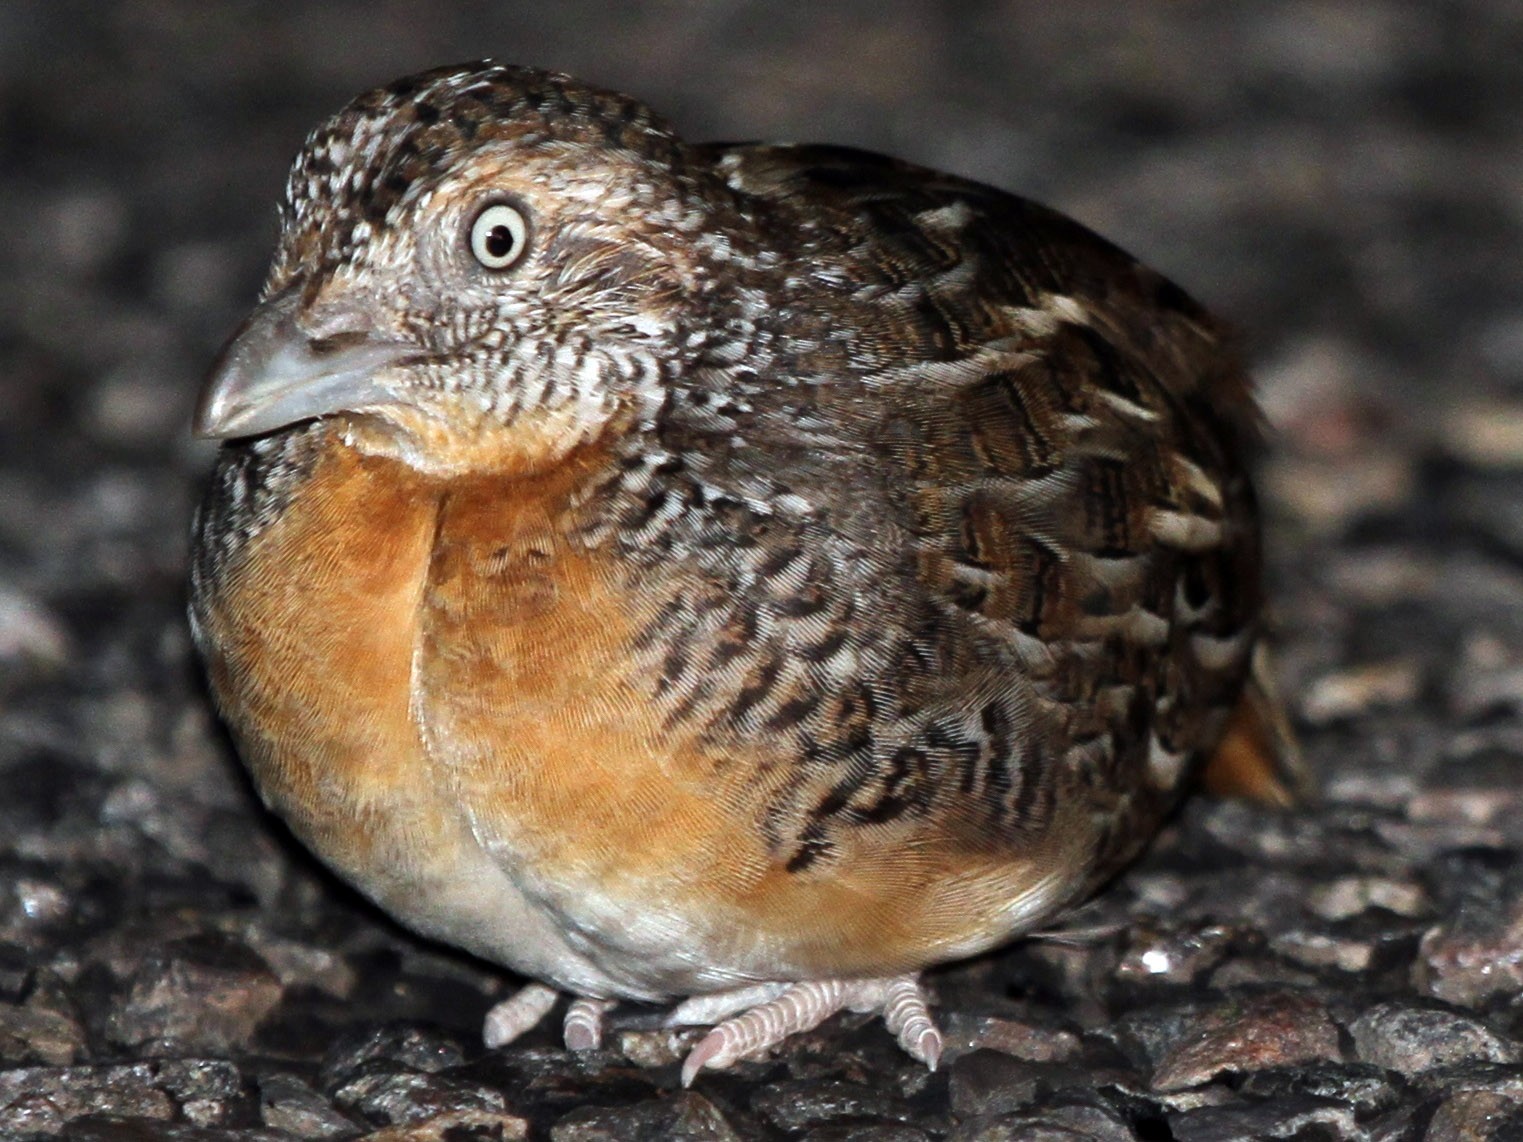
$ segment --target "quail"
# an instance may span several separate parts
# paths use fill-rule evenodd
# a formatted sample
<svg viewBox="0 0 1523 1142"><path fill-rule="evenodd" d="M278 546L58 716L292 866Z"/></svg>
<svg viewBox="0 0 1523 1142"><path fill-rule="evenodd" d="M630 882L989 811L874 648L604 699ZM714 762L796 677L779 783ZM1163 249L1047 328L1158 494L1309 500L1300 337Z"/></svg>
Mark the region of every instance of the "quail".
<svg viewBox="0 0 1523 1142"><path fill-rule="evenodd" d="M1260 529L1246 465L1259 431L1249 383L1225 331L1180 288L1065 216L987 185L834 145L689 145L642 102L550 72L484 62L432 70L362 95L310 135L288 175L276 254L260 301L217 358L195 414L195 431L223 442L194 530L190 620L215 699L262 797L325 862L403 924L508 968L532 982L487 1014L487 1043L505 1043L543 1018L563 992L567 1046L594 1047L615 1001L677 1002L672 1022L714 1026L687 1057L681 1080L759 1052L845 1008L879 1012L906 1051L934 1067L943 1047L920 974L1054 922L1137 853L1223 738L1262 738L1265 704L1248 677L1261 622Z"/></svg>

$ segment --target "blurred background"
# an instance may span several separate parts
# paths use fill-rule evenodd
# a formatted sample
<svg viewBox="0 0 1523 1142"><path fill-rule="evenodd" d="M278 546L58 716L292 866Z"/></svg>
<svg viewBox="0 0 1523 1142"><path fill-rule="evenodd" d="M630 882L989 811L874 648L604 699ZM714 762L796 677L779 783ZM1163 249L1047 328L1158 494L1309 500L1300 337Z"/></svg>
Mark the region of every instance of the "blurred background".
<svg viewBox="0 0 1523 1142"><path fill-rule="evenodd" d="M1523 263L1517 256L1523 211L1523 9L1502 0L1305 0L1263 5L1202 0L1147 4L878 0L706 0L417 3L14 0L0 7L0 354L6 456L44 459L73 443L96 459L170 451L195 464L206 459L180 432L203 364L255 292L270 245L283 170L308 129L360 90L436 63L486 56L556 68L644 97L693 138L835 141L880 150L1011 188L1063 208L1177 279L1244 330L1274 423L1355 432L1360 419L1430 430L1434 403L1509 389L1523 379ZM38 416L71 438L40 437Z"/></svg>
<svg viewBox="0 0 1523 1142"><path fill-rule="evenodd" d="M1273 389L1283 368L1360 373L1377 395L1396 383L1443 388L1519 377L1523 340L1518 318L1523 10L1502 0L1301 0L1264 4L1180 0L1174 3L866 0L707 0L409 3L375 0L312 3L14 0L0 7L0 159L6 207L4 292L7 342L31 349L23 368L7 367L3 380L38 399L63 399L109 436L135 408L144 443L168 437L204 359L255 289L273 233L273 207L287 163L308 129L358 91L436 63L488 56L554 68L644 97L691 137L834 141L877 149L994 183L1058 205L1169 273L1242 325ZM1360 341L1384 355L1362 360Z"/></svg>
<svg viewBox="0 0 1523 1142"><path fill-rule="evenodd" d="M1230 849L1253 870L1231 883L1287 977L1386 994L1405 988L1475 1006L1512 1034L1523 1021L1514 998L1456 983L1418 944L1429 930L1489 931L1497 981L1523 984L1523 920L1514 916L1523 827L1523 259L1523 7L1512 0L1193 0L1122 4L1093 0L703 0L518 2L5 0L0 6L0 1063L135 1057L176 1042L210 1053L247 1047L318 1055L345 1019L430 1013L469 1033L497 982L404 941L320 874L256 808L205 705L182 617L186 529L212 450L188 437L187 422L205 364L253 300L273 241L276 197L304 133L360 91L423 67L484 56L554 68L643 97L694 139L829 141L880 150L1009 188L1065 210L1174 278L1243 331L1275 442L1263 469L1282 680L1328 802L1287 841L1269 818L1206 807L1185 818L1185 847L1212 864ZM1409 895L1388 895L1362 935L1333 934L1383 950L1370 961L1316 961L1328 934L1290 905L1319 859L1335 871L1353 850ZM226 1023L197 1021L205 986L230 978L263 1003ZM1132 1002L1130 991L1088 1008L1051 983L1052 1006L1099 1027ZM1170 865L1164 843L1169 923L1186 924L1196 871ZM1146 869L1111 898L1147 909ZM1485 876L1446 853L1488 852Z"/></svg>

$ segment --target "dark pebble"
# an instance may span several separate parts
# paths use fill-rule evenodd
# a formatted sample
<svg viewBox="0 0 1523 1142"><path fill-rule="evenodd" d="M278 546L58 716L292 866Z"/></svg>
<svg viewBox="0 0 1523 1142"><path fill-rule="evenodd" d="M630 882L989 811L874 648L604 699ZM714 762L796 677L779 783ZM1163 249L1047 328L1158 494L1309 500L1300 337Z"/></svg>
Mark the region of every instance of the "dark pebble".
<svg viewBox="0 0 1523 1142"><path fill-rule="evenodd" d="M1308 1096L1292 1096L1260 1104L1239 1104L1207 1107L1186 1111L1170 1119L1169 1125L1175 1142L1242 1142L1249 1139L1319 1139L1336 1142L1366 1137L1351 1107L1342 1102Z"/></svg>
<svg viewBox="0 0 1523 1142"><path fill-rule="evenodd" d="M353 1119L335 1109L325 1097L294 1075L277 1073L266 1076L259 1081L260 1119L265 1126L305 1139L319 1140L348 1138L360 1132L361 1126Z"/></svg>
<svg viewBox="0 0 1523 1142"><path fill-rule="evenodd" d="M281 1000L282 988L277 977L252 950L225 941L196 938L175 943L148 956L126 981L121 996L105 1018L105 1036L118 1046L197 1051L222 1051L247 1046L259 1024Z"/></svg>
<svg viewBox="0 0 1523 1142"><path fill-rule="evenodd" d="M740 1136L733 1130L720 1110L701 1095L693 1092L683 1092L667 1098L619 1108L585 1107L571 1112L559 1120L549 1134L553 1142L728 1142L740 1142Z"/></svg>
<svg viewBox="0 0 1523 1142"><path fill-rule="evenodd" d="M964 1123L948 1135L948 1142L1134 1142L1139 1136L1128 1121L1118 1113L1090 1105L1062 1107L974 1119Z"/></svg>
<svg viewBox="0 0 1523 1142"><path fill-rule="evenodd" d="M1510 1142L1523 1137L1523 1100L1484 1090L1461 1090L1444 1100L1435 1111L1424 1135L1424 1142Z"/></svg>
<svg viewBox="0 0 1523 1142"><path fill-rule="evenodd" d="M1233 1074L1341 1058L1338 1030L1324 1006L1308 996L1282 993L1246 998L1239 1003L1213 1011L1181 1028L1178 1039L1167 1047L1158 1058L1151 1080L1155 1090L1175 1091L1205 1083L1222 1073Z"/></svg>
<svg viewBox="0 0 1523 1142"><path fill-rule="evenodd" d="M751 1099L752 1108L771 1123L785 1130L799 1130L844 1119L904 1119L911 1116L909 1107L903 1098L862 1083L834 1080L804 1079L765 1084L757 1088Z"/></svg>
<svg viewBox="0 0 1523 1142"><path fill-rule="evenodd" d="M1348 1026L1359 1059L1410 1077L1422 1076L1439 1068L1472 1061L1514 1063L1523 1058L1523 1053L1515 1042L1491 1029L1479 1019L1448 1009L1411 1002L1387 1002L1368 1009Z"/></svg>
<svg viewBox="0 0 1523 1142"><path fill-rule="evenodd" d="M254 1102L243 1074L231 1063L217 1060L167 1059L112 1066L90 1066L63 1068L19 1068L0 1072L0 1137L58 1134L76 1120L96 1115L159 1121L187 1120L199 1127L253 1122Z"/></svg>

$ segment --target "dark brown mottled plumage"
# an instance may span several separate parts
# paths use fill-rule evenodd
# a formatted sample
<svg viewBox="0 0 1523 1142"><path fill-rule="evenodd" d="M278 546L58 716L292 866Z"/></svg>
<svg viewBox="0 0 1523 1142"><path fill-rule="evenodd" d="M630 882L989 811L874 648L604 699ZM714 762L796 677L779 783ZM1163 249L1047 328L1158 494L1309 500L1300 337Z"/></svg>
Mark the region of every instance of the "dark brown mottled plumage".
<svg viewBox="0 0 1523 1142"><path fill-rule="evenodd" d="M276 263L260 306L223 353L197 418L202 433L227 439L196 529L192 616L219 703L265 798L322 857L402 921L540 980L492 1014L488 1039L501 1042L543 1014L555 988L574 993L567 1042L593 1044L607 1000L694 996L677 1017L721 1024L690 1057L685 1080L850 1005L882 1009L905 1047L934 1065L941 1044L915 981L920 971L1049 922L1138 852L1222 733L1247 674L1260 609L1258 523L1243 459L1255 436L1249 387L1218 326L1178 288L1072 221L991 187L834 146L688 146L642 104L550 73L481 64L435 70L361 97L312 135L291 172Z"/></svg>

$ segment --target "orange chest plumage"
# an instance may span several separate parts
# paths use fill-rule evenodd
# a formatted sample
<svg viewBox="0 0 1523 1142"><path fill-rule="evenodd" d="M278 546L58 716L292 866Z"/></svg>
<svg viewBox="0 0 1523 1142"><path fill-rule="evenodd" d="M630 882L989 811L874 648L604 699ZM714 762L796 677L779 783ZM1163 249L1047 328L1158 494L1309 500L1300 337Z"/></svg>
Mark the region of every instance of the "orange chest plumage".
<svg viewBox="0 0 1523 1142"><path fill-rule="evenodd" d="M481 898L521 893L556 927L583 934L576 950L616 980L609 989L639 996L801 972L882 972L964 953L1002 938L1021 909L1044 907L1078 887L1055 852L981 857L930 830L912 847L872 841L825 876L796 876L768 849L759 820L791 776L763 744L715 743L666 717L632 651L643 614L683 586L669 577L642 586L614 557L577 543L578 501L606 458L582 455L542 476L438 481L340 444L336 431L289 502L237 555L201 612L214 689L262 794L306 842L347 878L411 925L522 969L518 933Z"/></svg>
<svg viewBox="0 0 1523 1142"><path fill-rule="evenodd" d="M440 814L492 820L547 858L554 841L508 824L508 816L561 821L560 834L598 833L640 804L646 781L661 778L663 802L681 788L680 749L654 725L628 678L629 606L616 567L568 539L572 495L601 458L584 456L543 476L437 480L342 444L335 433L287 505L240 553L218 589L210 639L219 651L213 682L240 735L256 744L250 762L265 796L310 829L373 831L378 825L361 811L366 805L432 799L441 803Z"/></svg>
<svg viewBox="0 0 1523 1142"><path fill-rule="evenodd" d="M440 481L344 445L335 429L285 504L200 593L201 641L208 648L213 687L262 795L315 851L367 894L413 926L519 968L597 988L660 994L629 979L604 979L553 933L589 900L619 900L622 885L663 878L667 868L743 869L747 855L713 849L745 840L720 817L727 809L693 773L705 760L659 730L628 679L627 616L612 567L574 548L565 532L573 492L601 458L584 456L542 477ZM537 950L527 924L555 947Z"/></svg>

